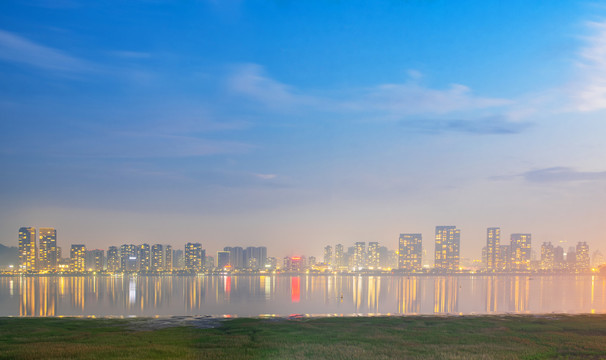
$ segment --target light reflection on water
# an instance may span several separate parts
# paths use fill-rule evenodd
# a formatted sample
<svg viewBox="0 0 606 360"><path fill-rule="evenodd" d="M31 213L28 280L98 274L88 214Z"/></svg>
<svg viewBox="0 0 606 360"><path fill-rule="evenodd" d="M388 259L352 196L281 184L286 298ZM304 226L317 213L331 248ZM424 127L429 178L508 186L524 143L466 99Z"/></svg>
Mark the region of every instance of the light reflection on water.
<svg viewBox="0 0 606 360"><path fill-rule="evenodd" d="M266 276L249 275L228 276L98 276L0 277L0 316L130 316L211 315L256 316L263 314L287 315L292 314L343 315L366 314L480 314L525 313L606 313L606 278L595 276L487 276Z"/></svg>

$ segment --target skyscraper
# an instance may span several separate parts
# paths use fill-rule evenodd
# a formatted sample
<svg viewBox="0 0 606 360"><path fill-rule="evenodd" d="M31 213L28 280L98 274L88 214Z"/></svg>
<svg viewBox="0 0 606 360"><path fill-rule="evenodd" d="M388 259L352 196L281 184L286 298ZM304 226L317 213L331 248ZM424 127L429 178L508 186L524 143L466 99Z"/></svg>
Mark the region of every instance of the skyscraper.
<svg viewBox="0 0 606 360"><path fill-rule="evenodd" d="M124 244L120 246L120 270L125 271L136 271L137 263L137 246L130 244Z"/></svg>
<svg viewBox="0 0 606 360"><path fill-rule="evenodd" d="M417 271L422 269L422 234L417 233L415 234L400 234L399 240L398 259L398 268L408 271Z"/></svg>
<svg viewBox="0 0 606 360"><path fill-rule="evenodd" d="M511 234L511 243L510 247L511 263L511 270L516 271L527 271L530 269L531 249L531 234Z"/></svg>
<svg viewBox="0 0 606 360"><path fill-rule="evenodd" d="M500 227L492 227L487 229L486 255L486 266L488 271L496 271L501 269L498 263L499 258L500 242Z"/></svg>
<svg viewBox="0 0 606 360"><path fill-rule="evenodd" d="M151 270L151 254L150 245L145 243L138 246L138 252L137 257L138 265L137 267L139 271L141 271L146 272Z"/></svg>
<svg viewBox="0 0 606 360"><path fill-rule="evenodd" d="M107 270L111 272L115 272L119 270L120 268L120 262L119 251L117 247L115 246L111 246L108 248L107 255Z"/></svg>
<svg viewBox="0 0 606 360"><path fill-rule="evenodd" d="M344 252L344 248L342 244L338 244L335 246L335 250L334 263L335 267L340 268L346 266Z"/></svg>
<svg viewBox="0 0 606 360"><path fill-rule="evenodd" d="M233 270L234 269L240 269L244 268L244 253L243 248L238 246L239 247L224 247L224 251L229 251L230 253L230 264Z"/></svg>
<svg viewBox="0 0 606 360"><path fill-rule="evenodd" d="M366 259L365 242L355 242L353 266L355 267L355 270L360 270L366 267Z"/></svg>
<svg viewBox="0 0 606 360"><path fill-rule="evenodd" d="M330 266L331 265L333 264L332 253L332 246L328 245L324 248L324 250L323 259L325 264Z"/></svg>
<svg viewBox="0 0 606 360"><path fill-rule="evenodd" d="M166 245L165 249L164 262L164 270L167 271L171 271L172 273L173 267L173 250L171 245Z"/></svg>
<svg viewBox="0 0 606 360"><path fill-rule="evenodd" d="M230 255L229 251L218 251L217 254L217 268L222 269L229 265L229 259Z"/></svg>
<svg viewBox="0 0 606 360"><path fill-rule="evenodd" d="M374 269L378 269L380 266L379 244L378 242L369 242L369 244L367 254L367 266L370 268Z"/></svg>
<svg viewBox="0 0 606 360"><path fill-rule="evenodd" d="M72 244L70 252L70 267L71 271L76 272L82 272L86 270L85 265L85 259L86 249L85 245L79 244Z"/></svg>
<svg viewBox="0 0 606 360"><path fill-rule="evenodd" d="M436 226L435 243L435 270L444 271L455 272L459 270L460 254L460 230L455 228L457 226Z"/></svg>
<svg viewBox="0 0 606 360"><path fill-rule="evenodd" d="M151 270L154 271L161 271L163 270L164 258L164 250L162 245L160 244L154 244L151 248Z"/></svg>
<svg viewBox="0 0 606 360"><path fill-rule="evenodd" d="M199 243L187 243L185 246L185 252L184 256L185 268L186 270L191 271L197 272L202 270L203 259L202 250L202 245Z"/></svg>
<svg viewBox="0 0 606 360"><path fill-rule="evenodd" d="M38 267L37 265L38 270L55 270L57 266L57 255L56 232L55 228L39 228L39 246Z"/></svg>
<svg viewBox="0 0 606 360"><path fill-rule="evenodd" d="M103 269L104 254L104 250L98 249L92 250L86 250L85 257L86 258L85 262L85 266L86 270L93 271L102 271Z"/></svg>
<svg viewBox="0 0 606 360"><path fill-rule="evenodd" d="M21 227L19 230L19 257L21 269L25 271L31 271L36 269L36 229L33 227Z"/></svg>
<svg viewBox="0 0 606 360"><path fill-rule="evenodd" d="M555 258L554 247L551 243L552 242L544 242L541 246L541 257L540 268L543 270L553 270L554 268L554 262Z"/></svg>
<svg viewBox="0 0 606 360"><path fill-rule="evenodd" d="M589 252L589 247L586 242L579 242L576 247L576 270L580 272L585 272L591 269L590 257Z"/></svg>

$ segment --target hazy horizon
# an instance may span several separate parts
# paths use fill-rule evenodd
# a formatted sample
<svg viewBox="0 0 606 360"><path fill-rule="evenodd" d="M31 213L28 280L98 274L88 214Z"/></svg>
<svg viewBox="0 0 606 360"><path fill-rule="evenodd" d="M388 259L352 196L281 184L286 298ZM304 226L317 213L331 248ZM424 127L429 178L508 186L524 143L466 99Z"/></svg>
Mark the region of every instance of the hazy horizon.
<svg viewBox="0 0 606 360"><path fill-rule="evenodd" d="M432 260L435 225L454 225L461 229L461 257L479 259L488 227L501 227L501 243L508 243L510 233L531 233L534 251L547 241L565 248L586 240L592 252L606 249L604 222L606 195L606 6L580 1L563 2L387 1L378 2L200 1L179 4L166 1L133 1L114 5L76 0L0 2L0 244L17 247L19 226L56 227L59 247L82 242L93 249L128 243L164 243L181 249L186 242L200 242L210 255L226 246L268 246L268 256L313 255L321 259L323 246L375 241L396 250L399 233L423 233L423 247Z"/></svg>

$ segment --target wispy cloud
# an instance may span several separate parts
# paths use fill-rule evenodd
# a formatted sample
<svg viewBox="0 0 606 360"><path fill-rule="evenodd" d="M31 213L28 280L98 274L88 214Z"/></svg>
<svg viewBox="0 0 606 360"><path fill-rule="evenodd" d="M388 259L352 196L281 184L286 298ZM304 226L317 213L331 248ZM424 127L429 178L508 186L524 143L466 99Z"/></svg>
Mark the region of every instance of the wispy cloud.
<svg viewBox="0 0 606 360"><path fill-rule="evenodd" d="M577 171L571 168L565 167L552 167L549 168L534 170L523 173L522 176L526 181L535 182L560 182L583 181L589 181L606 180L606 171L599 172Z"/></svg>
<svg viewBox="0 0 606 360"><path fill-rule="evenodd" d="M256 177L256 178L264 180L271 180L277 178L277 175L275 174L266 174L256 173L252 175Z"/></svg>
<svg viewBox="0 0 606 360"><path fill-rule="evenodd" d="M592 35L586 38L586 46L582 48L579 54L580 59L577 64L580 71L580 76L577 83L573 85L573 97L576 110L583 111L592 111L606 109L606 21L601 22L589 22L588 27L593 31Z"/></svg>
<svg viewBox="0 0 606 360"><path fill-rule="evenodd" d="M0 30L0 59L6 61L24 64L44 69L66 72L82 72L94 70L93 64L69 55L59 50L38 44L30 40L15 34L6 31Z"/></svg>
<svg viewBox="0 0 606 360"><path fill-rule="evenodd" d="M528 122L514 122L506 120L503 116L492 116L483 118L467 120L461 119L421 119L405 120L400 123L403 127L422 132L432 133L449 132L460 132L476 134L493 134L497 135L516 134L520 133L533 125Z"/></svg>

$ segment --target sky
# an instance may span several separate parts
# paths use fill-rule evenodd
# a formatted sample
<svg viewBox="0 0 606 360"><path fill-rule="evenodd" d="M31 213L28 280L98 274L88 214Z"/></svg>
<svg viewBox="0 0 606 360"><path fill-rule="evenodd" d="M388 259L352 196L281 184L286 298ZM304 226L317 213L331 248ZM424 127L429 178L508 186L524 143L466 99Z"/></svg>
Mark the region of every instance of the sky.
<svg viewBox="0 0 606 360"><path fill-rule="evenodd" d="M593 250L606 251L606 5L584 1L440 1L436 0L380 1L150 1L9 0L0 2L0 243L16 247L20 226L56 227L61 248L80 242L93 249L128 243L165 243L181 249L186 242L200 242L210 255L226 246L268 246L268 256L302 255L321 257L323 246L375 241L395 250L400 233L422 233L427 256L431 260L436 225L456 225L461 231L461 256L479 259L488 227L501 226L503 244L512 233L531 233L535 251L546 240L567 248L585 240Z"/></svg>

